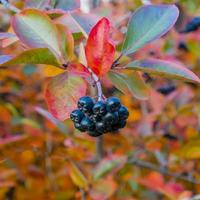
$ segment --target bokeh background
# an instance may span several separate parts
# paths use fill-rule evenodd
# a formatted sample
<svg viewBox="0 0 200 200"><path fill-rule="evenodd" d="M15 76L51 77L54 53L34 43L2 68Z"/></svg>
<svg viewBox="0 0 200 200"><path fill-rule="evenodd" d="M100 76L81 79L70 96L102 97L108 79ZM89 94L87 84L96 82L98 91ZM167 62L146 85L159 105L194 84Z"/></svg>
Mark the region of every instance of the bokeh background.
<svg viewBox="0 0 200 200"><path fill-rule="evenodd" d="M117 200L193 200L200 199L200 136L200 89L198 85L142 74L149 86L151 92L149 100L141 101L123 94L113 87L110 81L104 80L104 92L107 97L113 95L118 96L124 105L128 107L130 114L127 126L118 133L105 135L103 141L104 157L97 163L93 161L96 154L96 139L75 130L69 119L62 123L54 119L48 112L43 93L46 82L51 76L55 76L58 72L45 66L40 67L28 64L21 66L16 66L9 68L0 68L0 200L50 200L87 199L102 200L106 199ZM190 33L181 33L187 23L193 18L200 15L200 0L157 0L153 1L129 0L80 1L60 0L49 1L39 0L13 0L9 3L21 9L28 7L36 7L46 12L56 8L72 12L80 8L80 12L88 13L91 18L95 16L107 16L113 25L113 32L112 37L119 49L126 32L126 26L131 13L140 6L151 3L155 4L174 3L180 8L180 16L174 28L163 37L149 44L133 55L133 59L148 57L159 58L183 63L188 68L195 72L200 78L200 29ZM19 41L15 42L11 39L0 39L0 54L16 54L25 48ZM10 19L14 13L0 4L0 32L10 31ZM74 34L78 47L80 36Z"/></svg>

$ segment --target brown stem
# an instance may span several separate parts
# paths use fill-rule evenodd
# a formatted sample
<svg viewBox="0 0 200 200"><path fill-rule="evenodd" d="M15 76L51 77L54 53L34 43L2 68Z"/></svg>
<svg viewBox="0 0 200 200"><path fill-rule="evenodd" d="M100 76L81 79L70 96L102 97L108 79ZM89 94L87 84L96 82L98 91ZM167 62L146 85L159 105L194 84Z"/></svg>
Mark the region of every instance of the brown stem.
<svg viewBox="0 0 200 200"><path fill-rule="evenodd" d="M104 152L103 149L103 136L99 136L96 140L96 156L97 162L101 160L103 157Z"/></svg>

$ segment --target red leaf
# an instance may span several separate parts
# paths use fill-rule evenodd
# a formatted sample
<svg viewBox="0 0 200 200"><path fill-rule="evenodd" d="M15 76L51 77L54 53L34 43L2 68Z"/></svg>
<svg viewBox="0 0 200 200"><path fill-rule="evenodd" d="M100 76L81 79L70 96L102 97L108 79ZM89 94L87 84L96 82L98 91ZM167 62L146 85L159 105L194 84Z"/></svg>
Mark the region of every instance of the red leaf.
<svg viewBox="0 0 200 200"><path fill-rule="evenodd" d="M52 77L52 78L48 84L45 92L45 96L48 106L49 110L54 117L62 121L66 120L70 115L71 111L75 109L76 107L77 102L80 97L85 95L86 91L86 85L82 78L78 77L79 76L74 76L65 72L64 73L57 75L59 76Z"/></svg>
<svg viewBox="0 0 200 200"><path fill-rule="evenodd" d="M88 39L85 49L86 56L88 64L88 66L92 69L94 73L100 76L104 75L109 71L114 60L115 48L115 47L111 42L109 37L110 31L110 23L108 19L104 18L102 18L93 28L90 33Z"/></svg>
<svg viewBox="0 0 200 200"><path fill-rule="evenodd" d="M68 69L68 71L70 74L80 76L84 78L90 78L90 74L88 70L85 66L80 63L70 63L67 69Z"/></svg>

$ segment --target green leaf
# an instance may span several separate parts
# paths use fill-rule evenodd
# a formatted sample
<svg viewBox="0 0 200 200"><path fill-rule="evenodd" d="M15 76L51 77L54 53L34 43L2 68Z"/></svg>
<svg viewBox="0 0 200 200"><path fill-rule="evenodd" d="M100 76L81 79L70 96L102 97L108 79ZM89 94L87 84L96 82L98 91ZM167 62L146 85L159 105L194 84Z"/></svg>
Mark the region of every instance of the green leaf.
<svg viewBox="0 0 200 200"><path fill-rule="evenodd" d="M191 71L180 64L175 63L167 61L165 61L157 59L147 59L143 60L137 60L130 63L126 66L126 69L132 70L136 70L146 72L150 74L157 75L168 78L173 78L186 81L195 82L200 83L200 79Z"/></svg>
<svg viewBox="0 0 200 200"><path fill-rule="evenodd" d="M67 11L78 9L80 8L80 0L58 0L60 1L56 1L55 8L60 9Z"/></svg>
<svg viewBox="0 0 200 200"><path fill-rule="evenodd" d="M25 1L25 7L34 8L40 9L41 10L45 10L45 8L52 6L51 3L52 5L52 1L40 0L27 0L29 1Z"/></svg>
<svg viewBox="0 0 200 200"><path fill-rule="evenodd" d="M105 175L107 174L114 169L122 167L125 163L127 158L125 157L127 156L113 156L102 160L97 166L93 172L93 176L94 180L98 180L99 179Z"/></svg>
<svg viewBox="0 0 200 200"><path fill-rule="evenodd" d="M70 31L66 26L59 24L56 25L59 32L59 36L60 46L63 57L66 61L66 62L73 59L74 53L74 40L72 35Z"/></svg>
<svg viewBox="0 0 200 200"><path fill-rule="evenodd" d="M148 99L149 94L149 90L147 86L144 82L140 75L136 72L122 73L109 72L108 75L109 78L116 87L117 88L122 92L125 94L129 94L136 98L141 100L145 100Z"/></svg>
<svg viewBox="0 0 200 200"><path fill-rule="evenodd" d="M59 120L63 121L69 118L71 112L77 107L77 103L78 99L86 94L86 84L81 77L73 76L73 75L66 72L63 73L51 78L50 82L48 84L45 92L45 96L48 106L49 110L54 117Z"/></svg>
<svg viewBox="0 0 200 200"><path fill-rule="evenodd" d="M60 63L59 65L58 61L54 55L49 49L45 48L37 48L35 49L31 49L23 52L17 56L3 63L0 62L1 63L0 66L9 66L19 64L47 64L56 66L60 66Z"/></svg>
<svg viewBox="0 0 200 200"><path fill-rule="evenodd" d="M130 20L128 25L128 29L125 41L123 46L123 50L124 54L128 54L133 53L146 44L160 37L170 30L169 29L175 24L179 14L179 12L178 8L174 5L147 5L149 6L144 6L138 9L132 16Z"/></svg>
<svg viewBox="0 0 200 200"><path fill-rule="evenodd" d="M21 41L26 45L32 48L43 48L45 47L50 49L57 57L61 57L60 47L59 49L58 33L55 25L48 16L44 12L34 9L26 9L21 12L17 14L13 17L12 24L13 29Z"/></svg>

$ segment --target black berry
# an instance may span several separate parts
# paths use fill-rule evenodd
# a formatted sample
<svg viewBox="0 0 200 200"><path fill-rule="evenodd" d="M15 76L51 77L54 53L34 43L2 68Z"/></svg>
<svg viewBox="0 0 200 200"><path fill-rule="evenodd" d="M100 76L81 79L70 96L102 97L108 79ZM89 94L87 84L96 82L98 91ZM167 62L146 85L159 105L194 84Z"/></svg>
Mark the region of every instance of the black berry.
<svg viewBox="0 0 200 200"><path fill-rule="evenodd" d="M104 123L107 125L111 125L118 121L118 117L117 113L112 113L108 112L103 118Z"/></svg>
<svg viewBox="0 0 200 200"><path fill-rule="evenodd" d="M88 96L84 96L79 99L78 104L78 109L72 111L70 115L71 120L75 123L74 124L75 128L82 132L88 132L89 135L93 137L97 137L103 134L110 132L116 132L120 129L126 126L126 122L127 117L128 119L129 113L126 107L122 105L121 104L119 99L115 97L111 97L106 100L108 101L99 101L95 102L92 98Z"/></svg>
<svg viewBox="0 0 200 200"><path fill-rule="evenodd" d="M112 112L116 111L120 108L121 104L119 99L115 97L111 97L107 99L107 110L111 112Z"/></svg>
<svg viewBox="0 0 200 200"><path fill-rule="evenodd" d="M102 135L102 133L95 131L89 131L88 134L93 137L97 137Z"/></svg>
<svg viewBox="0 0 200 200"><path fill-rule="evenodd" d="M95 125L92 120L91 121L88 117L84 117L81 122L81 127L84 127L82 128L88 131L93 131L95 129Z"/></svg>
<svg viewBox="0 0 200 200"><path fill-rule="evenodd" d="M118 125L119 129L124 128L126 125L126 121L124 120L122 121L120 121Z"/></svg>
<svg viewBox="0 0 200 200"><path fill-rule="evenodd" d="M104 102L100 101L98 101L98 103L97 101L93 107L93 113L98 116L104 116L106 113L106 104Z"/></svg>
<svg viewBox="0 0 200 200"><path fill-rule="evenodd" d="M84 115L80 110L76 109L77 110L72 111L70 115L70 117L73 122L77 122L76 123L81 121L84 116Z"/></svg>
<svg viewBox="0 0 200 200"><path fill-rule="evenodd" d="M88 96L83 96L85 97L81 97L78 102L78 108L85 113L86 113L90 114L92 111L93 105L94 107L94 102L92 98Z"/></svg>
<svg viewBox="0 0 200 200"><path fill-rule="evenodd" d="M86 129L82 127L80 123L74 123L74 127L80 131L83 132L87 131L86 130Z"/></svg>
<svg viewBox="0 0 200 200"><path fill-rule="evenodd" d="M126 120L128 118L129 114L128 110L125 106L121 106L118 111L119 115L119 119L122 120Z"/></svg>
<svg viewBox="0 0 200 200"><path fill-rule="evenodd" d="M106 131L106 127L104 122L97 122L96 125L96 130L101 133L104 133Z"/></svg>

